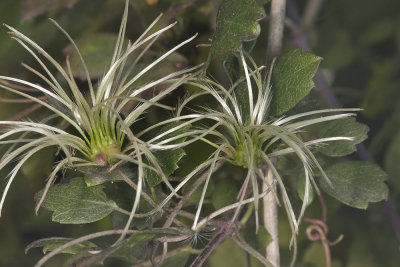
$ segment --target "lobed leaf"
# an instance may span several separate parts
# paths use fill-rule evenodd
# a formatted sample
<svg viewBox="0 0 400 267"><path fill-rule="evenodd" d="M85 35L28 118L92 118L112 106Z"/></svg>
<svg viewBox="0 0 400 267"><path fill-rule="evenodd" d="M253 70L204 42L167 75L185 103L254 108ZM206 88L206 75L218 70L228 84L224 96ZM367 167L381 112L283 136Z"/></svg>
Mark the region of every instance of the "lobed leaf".
<svg viewBox="0 0 400 267"><path fill-rule="evenodd" d="M360 143L366 139L369 129L367 125L358 122L353 118L347 118L330 122L326 127L324 127L320 135L320 138L324 138L338 136L351 137L355 139L351 141L345 140L327 142L317 150L328 156L339 157L344 156L350 154L356 150L356 144Z"/></svg>
<svg viewBox="0 0 400 267"><path fill-rule="evenodd" d="M118 207L115 202L108 199L102 190L102 186L97 186L87 187L87 186L83 178L75 178L70 180L69 184L55 185L50 188L43 202L42 206L53 212L52 220L64 224L80 224L94 222L99 220L107 216ZM39 200L43 192L41 191L37 193L35 198Z"/></svg>
<svg viewBox="0 0 400 267"><path fill-rule="evenodd" d="M272 88L273 96L271 104L271 115L279 115L284 113L292 108L306 96L314 86L312 79L316 72L322 58L314 55L308 52L303 52L299 49L294 49L283 55L278 59L272 71Z"/></svg>
<svg viewBox="0 0 400 267"><path fill-rule="evenodd" d="M256 0L224 0L220 5L216 21L216 30L214 34L211 49L212 53L221 58L223 58L232 52L239 52L242 46L242 41L249 41L254 40L260 35L260 27L258 21L263 18L265 15L263 7L258 4Z"/></svg>
<svg viewBox="0 0 400 267"><path fill-rule="evenodd" d="M384 182L387 178L387 176L383 170L373 163L360 161L346 161L335 164L326 170L326 173L330 179L333 185L333 188L326 183L325 179L321 179L320 182L321 188L330 195L343 203L356 208L362 209L366 209L370 202L378 202L387 199L388 195L388 187Z"/></svg>

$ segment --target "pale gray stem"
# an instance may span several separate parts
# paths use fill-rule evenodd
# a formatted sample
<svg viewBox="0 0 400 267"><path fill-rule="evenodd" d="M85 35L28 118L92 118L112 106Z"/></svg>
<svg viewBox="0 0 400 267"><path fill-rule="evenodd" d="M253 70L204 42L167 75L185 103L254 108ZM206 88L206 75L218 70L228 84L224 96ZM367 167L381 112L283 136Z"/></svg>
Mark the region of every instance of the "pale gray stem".
<svg viewBox="0 0 400 267"><path fill-rule="evenodd" d="M269 67L273 59L279 55L281 51L284 26L286 6L286 0L272 0L271 5L270 17L269 24L269 28L268 41L266 57L266 66Z"/></svg>
<svg viewBox="0 0 400 267"><path fill-rule="evenodd" d="M269 233L271 237L271 242L267 245L266 250L266 257L269 262L275 267L279 267L280 265L279 243L278 222L278 218L277 203L274 194L269 193L263 199L263 212L264 226ZM276 191L276 185L274 182L274 177L271 169L268 168L265 178L266 182ZM268 185L265 183L263 183L263 191L268 190Z"/></svg>
<svg viewBox="0 0 400 267"><path fill-rule="evenodd" d="M269 67L274 59L281 53L286 7L286 0L272 0L271 5L270 17L269 24L268 43L266 57L266 66ZM273 194L269 194L263 199L264 217L264 225L268 232L270 233L272 240L267 246L266 251L266 258L274 267L280 267L279 241L278 228L278 220L277 203ZM266 176L266 181L269 185L274 186L273 190L277 189L276 188L273 181L274 177L269 167ZM269 187L264 183L263 186L263 191Z"/></svg>

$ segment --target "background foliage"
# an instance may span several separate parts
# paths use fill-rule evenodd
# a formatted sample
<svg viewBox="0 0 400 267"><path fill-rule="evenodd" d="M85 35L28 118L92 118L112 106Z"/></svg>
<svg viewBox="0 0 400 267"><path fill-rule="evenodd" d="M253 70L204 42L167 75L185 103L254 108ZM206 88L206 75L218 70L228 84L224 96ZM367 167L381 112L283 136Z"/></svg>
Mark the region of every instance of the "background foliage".
<svg viewBox="0 0 400 267"><path fill-rule="evenodd" d="M352 0L325 1L314 23L306 29L313 52L324 59L320 67L341 104L346 107L361 107L365 110L359 118L370 127L369 139L366 144L371 155L389 174L390 198L398 212L400 205L400 168L398 162L400 154L400 78L399 74L400 46L400 2L392 0L368 1ZM78 43L89 64L92 73L101 76L111 55L113 40L111 35L117 32L124 0L91 0L1 0L0 5L0 21L16 27L34 39L61 62L71 49L65 39L46 18L51 17L60 23ZM61 225L51 221L51 213L43 210L34 216L34 196L44 185L43 179L48 175L55 152L51 150L39 153L26 164L10 193L0 224L0 266L30 266L41 257L41 249L32 249L24 256L24 246L35 240L53 235L76 237L84 234L109 228L112 223L108 217L95 223L77 227ZM342 233L345 237L340 244L332 249L333 266L395 266L400 262L399 247L400 237L391 222L387 207L382 203L372 204L367 211L360 210L345 206L326 195L328 211L329 238L334 239ZM164 11L164 22L176 20L180 23L158 43L161 52L168 47L198 32L197 44L206 43L214 31L217 7L220 1L205 0L191 1L167 0L133 0L128 22L127 35L133 39L160 13ZM15 76L32 80L21 66L20 62L33 64L32 59L7 34L3 26L0 30L0 74ZM210 266L235 266L239 262L244 262L244 254L232 241L226 240L212 255L209 262ZM208 52L207 48L195 47L196 42L180 50L182 56L169 59L164 68L173 70L205 61ZM324 266L324 258L321 244L306 240L304 224L299 237L299 261ZM261 33L253 52L253 56L259 65L264 64L268 20L264 19L260 21ZM288 247L291 234L283 210L280 210L280 225L282 262L288 262L289 256ZM32 105L0 103L0 119L5 120ZM293 33L290 27L285 29L285 52L294 47L293 43L304 37L303 33ZM314 201L305 215L319 217L320 209L318 202ZM232 188L236 184L223 182L214 184L214 191L223 193L225 188ZM221 76L219 63L213 62L210 69L217 78ZM308 1L293 1L302 15ZM191 168L189 160L184 158L179 173ZM219 203L230 196L213 199L213 205L220 207L226 203ZM193 146L193 150L206 157L208 152ZM39 109L31 117L43 117L43 110ZM318 90L312 90L315 97L320 98ZM0 174L3 178L9 170L4 169ZM149 117L164 116L155 112ZM11 97L2 91L0 97ZM171 103L177 95L171 95ZM186 257L183 252L177 256Z"/></svg>

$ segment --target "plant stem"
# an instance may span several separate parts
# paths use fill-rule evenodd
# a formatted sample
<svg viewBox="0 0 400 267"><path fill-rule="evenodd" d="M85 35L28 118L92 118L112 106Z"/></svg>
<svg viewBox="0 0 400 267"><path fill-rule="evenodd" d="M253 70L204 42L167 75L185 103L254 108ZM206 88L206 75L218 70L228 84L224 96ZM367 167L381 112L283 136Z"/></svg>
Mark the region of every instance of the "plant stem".
<svg viewBox="0 0 400 267"><path fill-rule="evenodd" d="M281 52L286 8L286 0L272 0L271 5L270 17L269 24L268 43L266 57L266 66L269 67L273 61ZM279 241L278 226L278 219L277 204L273 194L269 194L263 199L264 217L264 226L271 236L272 240L267 246L266 251L266 258L272 265L277 267L280 266ZM267 169L266 182L270 185L274 187L272 170ZM263 191L267 190L267 186L264 182L263 187Z"/></svg>
<svg viewBox="0 0 400 267"><path fill-rule="evenodd" d="M274 266L267 260L269 259L265 259L262 254L261 254L255 249L247 243L246 242L240 235L239 231L236 230L235 236L232 239L242 248L248 253L254 257L266 266Z"/></svg>
<svg viewBox="0 0 400 267"><path fill-rule="evenodd" d="M232 210L225 218L221 224L219 231L213 238L205 247L192 263L189 267L199 267L203 266L203 265L206 260L220 243L227 237L232 236L237 230L236 222L232 222L232 218L237 214L239 214L243 206L239 206L236 211ZM242 186L236 198L236 203L241 199L241 195L244 194L244 198L249 195L251 189L251 185L249 185L245 182Z"/></svg>
<svg viewBox="0 0 400 267"><path fill-rule="evenodd" d="M266 250L266 257L269 262L274 266L280 266L279 242L278 221L278 213L276 200L273 194L267 194L263 199L263 210L264 226L270 235L271 237L271 242L267 245ZM274 177L271 169L269 168L267 171L265 178L267 183L276 191L276 185L274 182ZM263 191L268 190L268 185L265 183L263 183Z"/></svg>
<svg viewBox="0 0 400 267"><path fill-rule="evenodd" d="M272 0L271 5L271 9L270 13L268 41L266 56L266 66L269 67L271 62L272 62L273 58L277 57L281 52L283 35L285 15L286 5L286 0Z"/></svg>
<svg viewBox="0 0 400 267"><path fill-rule="evenodd" d="M198 257L194 260L190 266L191 267L199 267L203 266L203 265L206 260L215 249L227 236L231 236L235 231L235 226L231 221L230 223L230 218L228 218L227 223L222 226L220 230L216 235L206 246L202 251ZM232 216L227 216L230 217Z"/></svg>

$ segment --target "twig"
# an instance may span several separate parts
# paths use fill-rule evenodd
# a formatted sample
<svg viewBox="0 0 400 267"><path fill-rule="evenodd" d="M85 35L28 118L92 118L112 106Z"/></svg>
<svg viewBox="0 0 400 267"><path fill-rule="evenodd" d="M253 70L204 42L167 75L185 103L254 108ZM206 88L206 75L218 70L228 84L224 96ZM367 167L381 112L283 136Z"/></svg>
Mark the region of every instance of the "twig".
<svg viewBox="0 0 400 267"><path fill-rule="evenodd" d="M272 0L271 5L271 10L270 14L269 27L268 42L266 56L266 66L269 67L271 62L272 62L273 58L277 57L281 53L283 33L284 27L285 16L286 6L286 0Z"/></svg>
<svg viewBox="0 0 400 267"><path fill-rule="evenodd" d="M268 45L266 55L266 66L269 67L273 61L281 52L286 8L286 0L272 0L269 22ZM268 245L266 249L266 258L272 265L276 267L280 266L279 239L277 204L274 196L271 194L263 199L264 215L264 225L272 237L272 241ZM272 172L268 170L266 178L268 184L273 185L273 177ZM263 183L263 190L268 186Z"/></svg>
<svg viewBox="0 0 400 267"><path fill-rule="evenodd" d="M212 240L208 243L202 251L191 264L190 267L201 267L207 259L215 249L225 238L233 235L237 229L236 223L231 221L233 217L234 219L235 214L239 214L241 209L242 209L243 205L240 205L236 210L232 210L224 219L224 223L221 223L219 232L214 236ZM237 203L241 198L241 196L243 193L245 198L250 193L251 187L247 182L244 182L236 198ZM245 187L247 189L244 193Z"/></svg>
<svg viewBox="0 0 400 267"><path fill-rule="evenodd" d="M178 203L175 207L171 212L168 218L164 224L162 228L166 228L170 227L175 218L179 213L183 207L186 202L188 201L191 196L198 188L207 178L208 176L208 172L206 172L199 178L196 181L189 190ZM164 259L167 253L167 244L166 241L163 245L163 253L160 258L161 263ZM223 163L224 162L220 161L215 164L215 165L214 169L210 171L214 172L218 170L223 164ZM153 251L157 251L158 245L159 244L156 244L153 249Z"/></svg>
<svg viewBox="0 0 400 267"><path fill-rule="evenodd" d="M235 225L230 222L230 220L226 220L228 221L223 225L222 226L219 232L214 237L206 246L202 251L196 258L192 263L190 266L193 267L201 267L209 256L215 249L227 236L231 236L235 231Z"/></svg>
<svg viewBox="0 0 400 267"><path fill-rule="evenodd" d="M266 253L267 259L271 262L273 266L280 266L279 242L278 219L278 213L276 200L273 194L267 194L263 200L263 210L264 226L270 235L271 237L271 242L267 245L266 249ZM267 172L265 177L266 183L263 183L263 191L269 188L268 187L267 183L276 190L276 186L274 182L274 177L271 169L269 168Z"/></svg>
<svg viewBox="0 0 400 267"><path fill-rule="evenodd" d="M247 243L240 235L239 231L236 228L236 231L234 237L232 238L235 242L236 243L248 253L253 256L262 263L266 266L273 266L271 262L270 262L261 254Z"/></svg>

